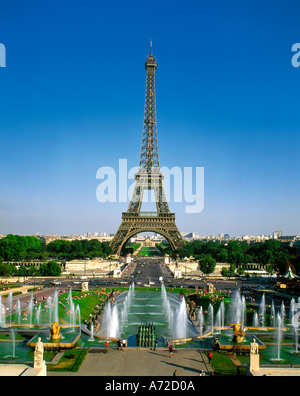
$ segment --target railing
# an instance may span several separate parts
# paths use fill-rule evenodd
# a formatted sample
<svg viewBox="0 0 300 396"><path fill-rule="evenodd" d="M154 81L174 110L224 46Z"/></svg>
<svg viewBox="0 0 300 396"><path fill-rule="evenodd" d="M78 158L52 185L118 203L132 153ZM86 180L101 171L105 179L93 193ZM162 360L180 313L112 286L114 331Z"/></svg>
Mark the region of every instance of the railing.
<svg viewBox="0 0 300 396"><path fill-rule="evenodd" d="M122 215L123 218L128 218L151 217L156 218L154 217L165 218L170 218L175 219L175 213L170 213L152 212L136 212L138 213L130 212L123 212Z"/></svg>

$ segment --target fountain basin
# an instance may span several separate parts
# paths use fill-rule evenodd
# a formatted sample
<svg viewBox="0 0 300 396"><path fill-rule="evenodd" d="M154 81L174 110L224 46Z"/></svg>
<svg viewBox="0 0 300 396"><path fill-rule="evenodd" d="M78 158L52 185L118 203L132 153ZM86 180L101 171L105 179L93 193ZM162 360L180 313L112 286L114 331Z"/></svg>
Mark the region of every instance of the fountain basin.
<svg viewBox="0 0 300 396"><path fill-rule="evenodd" d="M52 339L50 338L48 333L39 333L37 334L27 342L27 346L34 348L37 342L39 337L40 337L45 349L53 349L64 348L68 349L73 348L81 336L80 332L73 333L71 332L69 333L65 332L67 333L62 333L62 337L59 339Z"/></svg>
<svg viewBox="0 0 300 396"><path fill-rule="evenodd" d="M222 335L217 336L219 337L214 337L214 340L213 345L214 349L222 350L230 352L247 353L251 352L250 351L250 345L252 342L254 337L259 346L259 351L262 351L266 349L266 345L254 335L247 335L244 337L244 341L240 342L236 342L232 340L232 336ZM217 341L218 338L218 343Z"/></svg>

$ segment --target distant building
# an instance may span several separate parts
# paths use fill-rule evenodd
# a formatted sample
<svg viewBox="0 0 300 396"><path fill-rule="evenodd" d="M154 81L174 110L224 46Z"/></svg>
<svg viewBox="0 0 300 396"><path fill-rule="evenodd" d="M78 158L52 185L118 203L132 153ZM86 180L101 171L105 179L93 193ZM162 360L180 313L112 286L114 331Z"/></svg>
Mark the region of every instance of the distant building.
<svg viewBox="0 0 300 396"><path fill-rule="evenodd" d="M275 239L280 239L278 238L282 237L282 231L274 231L272 234L272 238Z"/></svg>
<svg viewBox="0 0 300 396"><path fill-rule="evenodd" d="M200 236L196 233L192 232L190 233L181 233L182 237L186 239L200 239Z"/></svg>

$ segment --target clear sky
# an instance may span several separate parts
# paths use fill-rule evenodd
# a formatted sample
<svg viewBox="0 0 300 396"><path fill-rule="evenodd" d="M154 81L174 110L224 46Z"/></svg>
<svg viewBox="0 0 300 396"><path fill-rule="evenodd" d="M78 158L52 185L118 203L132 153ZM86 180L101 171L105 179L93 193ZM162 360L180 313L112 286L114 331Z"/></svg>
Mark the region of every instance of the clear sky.
<svg viewBox="0 0 300 396"><path fill-rule="evenodd" d="M109 0L62 1L54 0L0 0L0 42L6 46L6 68L0 68L0 233L31 234L68 234L90 232L115 233L121 222L121 212L127 210L128 203L99 203L96 197L98 167L109 166L117 170L120 158L128 158L128 168L138 165L142 137L146 75L143 63L149 53L149 40L153 39L153 53L157 60L156 83L158 143L161 166L203 167L205 178L204 210L199 214L187 214L184 209L185 203L170 202L170 210L176 213L176 222L181 232L196 232L202 235L224 233L235 235L269 234L278 228L285 234L300 234L300 137L299 133L300 87L300 69L291 65L291 46L300 41L300 4L298 0L203 1L199 0L174 1Z"/></svg>

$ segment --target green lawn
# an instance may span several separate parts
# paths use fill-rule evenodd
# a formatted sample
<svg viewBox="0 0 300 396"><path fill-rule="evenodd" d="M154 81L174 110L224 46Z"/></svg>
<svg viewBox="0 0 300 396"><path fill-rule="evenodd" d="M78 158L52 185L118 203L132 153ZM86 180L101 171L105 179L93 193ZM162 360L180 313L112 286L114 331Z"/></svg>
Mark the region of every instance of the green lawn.
<svg viewBox="0 0 300 396"><path fill-rule="evenodd" d="M64 352L64 354L60 360L56 365L47 364L47 370L50 371L73 372L77 372L79 369L88 352L88 349L73 348Z"/></svg>
<svg viewBox="0 0 300 396"><path fill-rule="evenodd" d="M239 367L235 366L227 352L223 351L213 351L213 358L211 364L215 374L222 375L234 376L237 375L245 375L246 373L246 367ZM206 351L207 356L208 355L208 351Z"/></svg>
<svg viewBox="0 0 300 396"><path fill-rule="evenodd" d="M160 251L157 248L153 247L142 247L138 254L140 256L145 256L149 257L162 255Z"/></svg>

